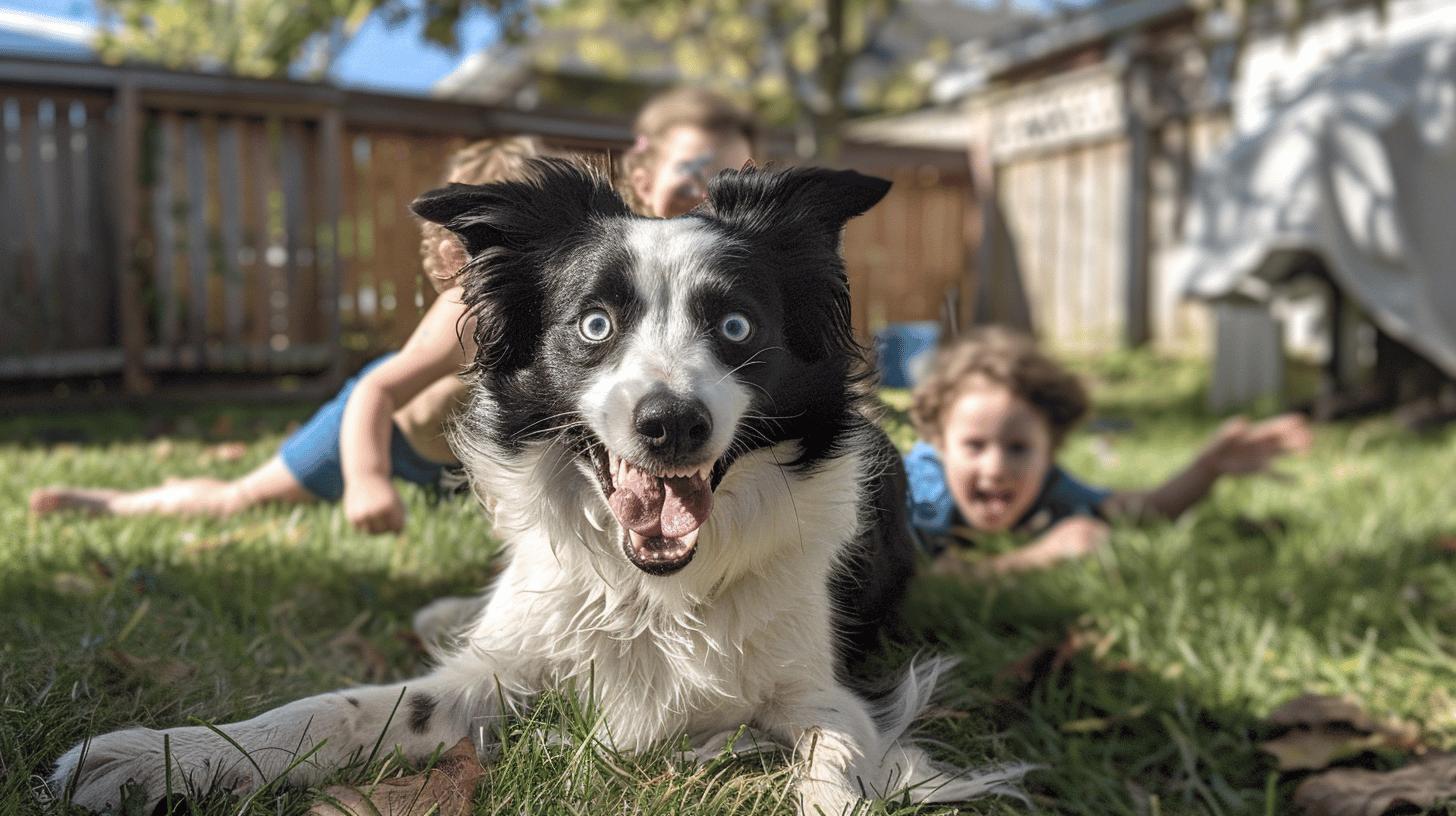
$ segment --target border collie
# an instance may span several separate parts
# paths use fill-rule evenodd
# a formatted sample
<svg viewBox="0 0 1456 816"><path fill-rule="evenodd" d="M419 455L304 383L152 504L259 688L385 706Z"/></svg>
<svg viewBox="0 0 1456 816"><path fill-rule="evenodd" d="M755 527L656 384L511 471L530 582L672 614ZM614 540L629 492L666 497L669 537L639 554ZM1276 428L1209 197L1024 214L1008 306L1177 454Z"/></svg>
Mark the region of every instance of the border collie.
<svg viewBox="0 0 1456 816"><path fill-rule="evenodd" d="M793 750L798 763L797 802L805 813L846 813L867 798L907 795L915 801L956 801L1012 787L1020 768L969 775L938 767L901 735L928 698L939 663L915 672L876 708L846 685L844 672L873 644L903 596L914 563L905 523L898 457L872 419L870 370L851 330L849 292L839 245L844 224L882 199L890 183L851 172L808 168L725 172L712 181L703 207L666 221L634 216L601 177L562 160L536 160L533 181L449 186L416 199L414 212L457 233L471 258L462 273L479 352L471 374L473 400L453 434L454 445L507 548L508 561L480 615L434 672L406 683L348 689L306 698L221 729L228 739L204 727L123 730L94 738L61 757L52 782L89 808L115 803L126 779L141 782L154 802L163 795L165 734L174 778L246 791L287 771L288 782L311 784L378 743L419 759L470 734L483 749L487 722L549 688L593 695L601 739L628 751L682 737L711 749L744 724Z"/></svg>

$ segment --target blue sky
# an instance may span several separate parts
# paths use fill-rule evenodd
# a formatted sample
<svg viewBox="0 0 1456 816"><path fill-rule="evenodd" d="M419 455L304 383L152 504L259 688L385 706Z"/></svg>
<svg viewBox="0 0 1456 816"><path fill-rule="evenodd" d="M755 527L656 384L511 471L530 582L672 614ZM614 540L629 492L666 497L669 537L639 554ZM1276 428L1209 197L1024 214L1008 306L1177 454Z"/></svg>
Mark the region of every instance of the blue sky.
<svg viewBox="0 0 1456 816"><path fill-rule="evenodd" d="M421 34L421 25L417 18L395 27L387 26L377 14L366 22L334 65L333 77L342 84L398 92L423 93L458 64L465 56L494 42L498 35L498 27L488 14L477 11L467 15L458 32L461 48L455 52L426 43ZM94 0L0 0L0 9L40 14L75 22L96 23L98 17ZM19 46L19 39L9 39L0 31L0 49ZM74 48L58 47L50 56L76 56Z"/></svg>

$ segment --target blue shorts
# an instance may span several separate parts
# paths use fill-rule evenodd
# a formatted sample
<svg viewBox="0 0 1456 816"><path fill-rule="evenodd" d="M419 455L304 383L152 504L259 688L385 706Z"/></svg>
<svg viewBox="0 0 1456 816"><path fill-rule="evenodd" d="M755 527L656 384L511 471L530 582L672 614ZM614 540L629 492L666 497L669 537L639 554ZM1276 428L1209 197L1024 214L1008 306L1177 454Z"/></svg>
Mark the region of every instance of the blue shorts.
<svg viewBox="0 0 1456 816"><path fill-rule="evenodd" d="M280 450L280 457L285 465L304 488L318 497L328 501L337 501L342 498L344 485L340 453L340 434L343 416L349 396L363 375L390 358L391 354L371 361L343 386L337 395L312 415L308 421L285 440ZM397 426L392 425L390 447L391 476L422 485L437 485L446 466L426 459L416 452Z"/></svg>

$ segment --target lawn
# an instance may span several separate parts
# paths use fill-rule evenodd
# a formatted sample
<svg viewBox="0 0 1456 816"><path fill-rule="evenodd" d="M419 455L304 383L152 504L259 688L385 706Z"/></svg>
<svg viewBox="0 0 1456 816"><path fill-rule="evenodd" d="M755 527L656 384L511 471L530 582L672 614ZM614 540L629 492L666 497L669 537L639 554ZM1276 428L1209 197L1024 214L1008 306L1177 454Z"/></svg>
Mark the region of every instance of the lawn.
<svg viewBox="0 0 1456 816"><path fill-rule="evenodd" d="M922 729L942 757L967 764L1011 758L1045 765L1027 780L1038 810L1069 814L1284 813L1300 776L1279 774L1256 745L1272 732L1261 720L1277 704L1306 691L1353 694L1371 711L1412 720L1440 748L1456 747L1456 430L1415 438L1380 419L1320 428L1314 453L1285 467L1285 480L1261 479L1221 485L1213 499L1176 524L1116 531L1112 545L1095 559L1016 580L972 585L934 576L918 579L907 614L908 639L883 661L887 670L920 650L962 658L938 710ZM438 595L473 591L487 580L496 548L488 525L472 504L408 491L409 526L399 537L370 538L350 531L333 507L257 511L233 520L31 519L23 506L30 488L53 482L132 487L173 475L240 473L273 454L289 423L307 415L301 406L136 415L119 411L0 419L0 814L43 812L31 792L56 755L87 734L134 724L161 726L242 718L296 697L355 683L408 678L426 665L407 630L412 612ZM589 714L549 700L529 720L503 723L503 745L477 798L479 813L787 813L783 759L773 756L681 768L662 756L624 757L542 738L542 734L579 729ZM1095 419L1071 439L1063 463L1093 483L1140 487L1173 471L1220 420L1199 410L1203 371L1193 365L1133 354L1085 366L1098 395ZM285 791L238 802L218 797L191 804L200 813L303 814L313 799L307 791ZM1078 643L1055 672L1027 658L1071 633ZM395 757L341 776L357 782L401 770ZM975 813L1025 812L1015 803L989 801L968 808ZM243 458L233 460L217 442L246 440ZM896 441L909 442L902 414L891 410ZM1364 759L1377 767L1399 761L1387 755Z"/></svg>

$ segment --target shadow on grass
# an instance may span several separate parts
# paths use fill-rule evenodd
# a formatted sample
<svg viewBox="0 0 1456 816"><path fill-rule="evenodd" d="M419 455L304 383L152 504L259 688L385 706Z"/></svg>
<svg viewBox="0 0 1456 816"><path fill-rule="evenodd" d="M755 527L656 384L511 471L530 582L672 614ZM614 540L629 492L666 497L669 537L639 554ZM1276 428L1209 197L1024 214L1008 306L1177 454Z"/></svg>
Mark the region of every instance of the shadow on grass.
<svg viewBox="0 0 1456 816"><path fill-rule="evenodd" d="M967 585L948 578L923 577L905 615L910 638L924 642L926 651L959 657L958 684L926 726L926 735L950 748L955 759L972 765L1005 756L1044 766L1028 776L1028 787L1040 811L1066 814L1233 813L1285 812L1293 790L1289 785L1266 790L1270 766L1254 746L1263 729L1247 706L1210 704L1180 682L1129 659L1103 652L1110 640L1077 604L1042 593L995 585ZM973 812L1000 812L1000 804L988 803Z"/></svg>

